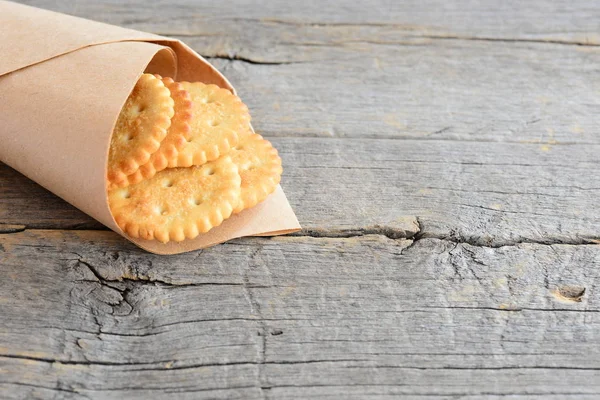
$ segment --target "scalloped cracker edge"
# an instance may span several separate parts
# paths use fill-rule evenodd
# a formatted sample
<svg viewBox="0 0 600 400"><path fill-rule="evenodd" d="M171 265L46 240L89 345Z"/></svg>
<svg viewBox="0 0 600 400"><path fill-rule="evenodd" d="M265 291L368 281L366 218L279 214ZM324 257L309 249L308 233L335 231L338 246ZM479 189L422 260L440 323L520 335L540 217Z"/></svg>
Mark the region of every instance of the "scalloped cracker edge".
<svg viewBox="0 0 600 400"><path fill-rule="evenodd" d="M240 201L234 210L234 213L238 213L245 209L250 208L263 201L275 190L280 181L282 172L282 163L277 151L268 140L264 139L261 135L254 133L248 128L244 133L240 135L240 141L229 153L233 161L238 167L239 173L241 177L241 188Z"/></svg>
<svg viewBox="0 0 600 400"><path fill-rule="evenodd" d="M170 78L163 78L158 75L154 76L161 79L164 85L169 89L171 97L174 101L174 115L171 120L171 124L168 130L165 138L161 141L159 149L151 155L148 162L140 166L138 170L132 174L127 176L127 179L119 186L123 187L131 185L152 177L158 172L163 170L176 161L180 151L187 142L191 134L191 130L190 123L193 118L191 97L181 84L176 82Z"/></svg>
<svg viewBox="0 0 600 400"><path fill-rule="evenodd" d="M192 239L218 225L231 216L240 199L241 181L237 166L228 155L200 166L168 169L159 172L151 178L125 188L111 189L108 194L110 209L119 227L132 238L155 239L163 243Z"/></svg>
<svg viewBox="0 0 600 400"><path fill-rule="evenodd" d="M236 96L226 89L221 88L215 85L208 85L198 82L181 82L183 88L190 93L193 105L190 137L178 155L176 162L169 163L169 167L187 167L193 165L202 165L207 162L214 160L225 154L238 143L238 133L243 132L250 121L250 116L247 106Z"/></svg>
<svg viewBox="0 0 600 400"><path fill-rule="evenodd" d="M142 74L124 105L120 113L111 138L107 171L107 179L111 185L122 185L129 175L135 172L142 165L149 161L151 154L157 151L160 146L160 142L164 139L171 124L171 119L174 114L174 102L168 89L161 80L150 74Z"/></svg>

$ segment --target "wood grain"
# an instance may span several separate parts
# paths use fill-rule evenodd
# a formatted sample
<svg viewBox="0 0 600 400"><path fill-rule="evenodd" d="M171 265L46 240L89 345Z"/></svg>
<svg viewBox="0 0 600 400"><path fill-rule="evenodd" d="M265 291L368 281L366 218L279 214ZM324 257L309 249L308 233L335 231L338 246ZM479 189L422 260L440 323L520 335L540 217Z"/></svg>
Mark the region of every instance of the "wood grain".
<svg viewBox="0 0 600 400"><path fill-rule="evenodd" d="M592 171L600 169L600 145L583 145L555 146L548 149L537 144L489 143L474 142L362 139L310 138L272 138L282 157L284 164L283 187L307 234L323 236L342 236L358 232L405 236L405 231L417 229L414 220L419 219L422 235L493 246L523 242L560 243L596 243L600 238L600 214L591 211L597 209L597 197L600 192L600 176ZM92 221L79 213L67 213L71 208L7 168L2 167L9 172L0 174L0 186L7 188L9 198L3 202L0 217L5 223L40 228L68 228L93 225Z"/></svg>
<svg viewBox="0 0 600 400"><path fill-rule="evenodd" d="M600 17L600 4L583 1L560 5L553 1L511 2L482 1L465 4L444 1L408 2L374 1L367 5L347 1L315 2L301 7L279 0L260 7L244 1L228 2L227 7L208 2L125 2L75 3L68 1L52 2L52 7L64 12L180 38L206 57L219 57L212 60L231 80L251 109L255 128L269 136L369 137L526 142L547 146L572 143L599 143L599 134L595 120L599 107L597 94L600 88L596 73L600 65L600 39L597 22ZM49 6L48 1L31 1L34 5Z"/></svg>
<svg viewBox="0 0 600 400"><path fill-rule="evenodd" d="M157 393L179 392L182 398L212 397L223 398L305 398L307 394L356 397L380 394L460 395L528 393L544 394L599 395L600 357L600 300L595 284L600 276L600 247L593 245L553 245L523 244L493 249L435 239L396 240L377 235L349 238L303 238L243 239L195 253L171 257L152 256L123 242L114 232L32 230L1 236L3 327L3 382L18 386L19 393L35 393L40 388L67 391L75 398L139 398ZM434 390L423 382L436 383Z"/></svg>
<svg viewBox="0 0 600 400"><path fill-rule="evenodd" d="M600 397L600 238L598 209L600 136L597 129L600 6L594 2L440 1L301 2L195 1L116 1L84 2L29 0L24 3L128 27L178 37L206 56L229 77L252 112L254 126L277 146L284 161L283 187L304 228L297 236L241 239L193 253L164 257L147 254L0 162L0 395L9 399L380 399L596 399Z"/></svg>
<svg viewBox="0 0 600 400"><path fill-rule="evenodd" d="M242 32L240 25L257 30L276 24L286 25L280 34L286 34L296 27L359 27L392 28L416 36L430 34L515 40L550 40L579 43L598 44L597 22L600 15L600 8L597 4L582 0L576 0L565 3L548 0L536 0L525 3L515 0L500 2L484 0L467 4L440 0L412 0L400 2L385 0L373 0L366 4L340 0L328 2L310 2L300 5L283 0L274 0L259 6L255 3L242 0L229 1L227 7L215 2L182 0L172 1L159 0L149 3L142 0L89 2L74 3L67 0L26 0L22 3L98 20L142 30L173 34L178 33L218 36L230 32ZM250 30L239 37L251 44ZM257 51L265 51L269 48L260 43L255 46Z"/></svg>

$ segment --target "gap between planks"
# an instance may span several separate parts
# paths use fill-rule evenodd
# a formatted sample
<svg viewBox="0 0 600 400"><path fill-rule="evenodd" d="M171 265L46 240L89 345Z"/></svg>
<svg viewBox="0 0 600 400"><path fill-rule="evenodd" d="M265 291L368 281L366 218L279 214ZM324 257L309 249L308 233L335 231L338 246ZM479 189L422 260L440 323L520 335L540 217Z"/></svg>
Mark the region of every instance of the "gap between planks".
<svg viewBox="0 0 600 400"><path fill-rule="evenodd" d="M477 247L498 248L523 244L551 245L589 245L600 244L600 237L588 238L546 237L542 240L535 240L527 239L498 241L490 238L484 239L480 238L442 235L427 231L418 217L407 217L397 226L376 225L363 227L343 228L305 228L298 232L283 236L291 238L301 238L305 237L318 238L330 238L345 239L373 235L385 236L390 239L400 239L412 241L408 249L420 240L426 238L443 240L459 244L466 244ZM0 224L0 234L10 234L28 231L43 231L47 230L104 232L109 229L67 229L61 228L57 229L47 228L41 229L22 225Z"/></svg>

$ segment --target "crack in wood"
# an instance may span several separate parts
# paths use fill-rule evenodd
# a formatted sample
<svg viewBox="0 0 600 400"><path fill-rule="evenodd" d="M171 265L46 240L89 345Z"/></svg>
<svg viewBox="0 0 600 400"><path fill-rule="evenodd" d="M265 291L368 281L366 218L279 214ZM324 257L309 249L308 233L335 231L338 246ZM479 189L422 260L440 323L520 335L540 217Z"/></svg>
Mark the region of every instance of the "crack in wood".
<svg viewBox="0 0 600 400"><path fill-rule="evenodd" d="M394 396L409 396L410 398L419 397L441 397L446 398L450 397L457 398L483 396L497 396L501 397L514 396L550 396L548 395L592 396L600 394L600 392L559 392L555 391L543 392L531 392L533 391L520 392L516 391L512 392L498 392L484 391L474 392L470 391L466 392L446 392L442 393L434 392L428 392L416 393L413 391L399 392L394 390ZM385 387L390 388L405 387L409 385L405 384L359 384L355 383L349 384L335 384L321 384L277 385L266 388L271 390L275 389L296 388L335 388L339 387L344 388L360 387L377 388Z"/></svg>
<svg viewBox="0 0 600 400"><path fill-rule="evenodd" d="M25 225L18 225L4 224L0 223L0 234L5 234L16 233L25 231L26 227Z"/></svg>
<svg viewBox="0 0 600 400"><path fill-rule="evenodd" d="M504 312L520 312L524 311L545 312L558 312L581 313L600 313L600 309L589 309L547 308L518 307L508 307L504 308L490 307L449 306L441 307L430 306L432 307L424 307L424 309L454 310L484 310Z"/></svg>
<svg viewBox="0 0 600 400"><path fill-rule="evenodd" d="M286 236L290 238L307 237L318 238L343 239L360 237L370 235L380 235L392 239L406 239L414 241L403 250L403 253L414 246L419 240L428 238L470 245L476 247L499 248L503 247L516 246L523 244L551 245L595 245L600 244L600 235L589 237L582 237L575 239L569 237L547 236L542 239L523 238L513 239L500 239L489 237L465 237L454 231L447 235L431 232L422 227L418 216L414 218L418 225L415 230L385 225L375 225L363 227L325 228L305 228L300 231ZM106 282L121 282L125 281L149 283L170 287L215 285L234 286L243 286L243 283L225 283L215 282L193 283L175 283L139 275L134 279L125 277L115 280L109 280L100 276L96 276ZM36 231L41 229L27 227L21 230L8 232L0 232L2 234L15 234L27 231ZM53 247L40 244L31 245L27 244L19 244L24 247L51 248ZM236 245L236 242L227 242L222 245ZM77 229L61 229L54 229L60 231L79 230ZM500 212L507 212L504 210L489 210ZM106 230L95 230L88 230L101 232ZM45 228L41 230L53 230ZM85 263L79 258L80 262Z"/></svg>
<svg viewBox="0 0 600 400"><path fill-rule="evenodd" d="M246 389L255 388L255 386L237 386L219 387L209 388L179 389L159 388L155 387L133 386L126 386L128 387L106 388L88 388L82 389L82 391L89 392L102 392L139 391L155 391L159 392L163 394L170 393L168 394L183 393L197 393L218 391L223 390L227 390Z"/></svg>
<svg viewBox="0 0 600 400"><path fill-rule="evenodd" d="M510 138L494 139L459 137L447 136L449 137L442 137L432 136L435 131L429 132L422 136L403 135L401 131L393 136L364 135L366 139L377 140L399 141L412 142L456 142L472 144L481 143L503 144L520 145L527 146L544 144L544 142L538 140L532 141L514 140ZM323 129L309 129L304 130L304 136L299 136L297 131L287 132L272 130L267 127L260 130L261 135L270 138L307 138L312 139L316 138L334 140L350 140L356 138L340 135L322 135ZM588 141L571 141L565 140L551 144L554 146L571 146L584 145L597 146L598 142ZM337 131L336 126L332 126L331 129ZM474 134L480 131L475 131Z"/></svg>
<svg viewBox="0 0 600 400"><path fill-rule="evenodd" d="M57 385L54 387L45 386L31 383L20 382L16 382L4 382L0 383L0 385L6 384L41 389L53 391L65 393L76 394L86 399L90 399L90 397L84 394L79 391L58 386L60 381L57 381Z"/></svg>
<svg viewBox="0 0 600 400"><path fill-rule="evenodd" d="M348 238L359 237L369 235L381 235L391 239L409 239L414 237L419 231L412 232L404 229L400 229L390 226L384 226L376 225L374 226L359 228L345 228L339 229L317 228L305 228L298 232L294 233L288 236L303 237L326 238Z"/></svg>
<svg viewBox="0 0 600 400"><path fill-rule="evenodd" d="M163 280L142 275L136 272L132 277L119 276L118 278L112 279L106 278L99 272L97 268L88 262L84 261L82 255L76 254L79 257L76 261L88 268L97 279L91 282L98 282L118 291L124 294L129 293L129 288L121 288L111 284L118 283L127 283L135 285L138 284L145 285L149 284L161 287L175 287L179 288L186 287L217 286L236 286L258 288L268 288L272 286L264 285L247 285L244 283L203 282L193 283L176 283ZM78 281L89 281L84 279ZM134 264L131 265L135 268Z"/></svg>
<svg viewBox="0 0 600 400"><path fill-rule="evenodd" d="M418 38L422 38L440 40L450 40L473 41L495 42L508 43L523 43L546 44L580 46L598 47L600 44L586 42L573 40L543 39L512 38L500 37L483 37L473 36L451 35L419 35Z"/></svg>
<svg viewBox="0 0 600 400"><path fill-rule="evenodd" d="M233 17L228 20L235 22L247 22L263 24L277 24L301 27L326 28L364 28L368 27L393 29L399 32L408 33L405 37L409 39L455 40L468 41L479 41L509 43L525 43L566 45L598 47L600 44L587 41L563 39L506 37L478 36L472 36L447 33L430 34L424 33L432 28L429 27L403 24L380 22L314 22L296 21L277 18L245 18ZM213 34L189 32L181 33L171 32L164 32L160 35L170 36L195 37L218 36ZM379 44L375 40L374 44ZM384 42L381 44L388 44Z"/></svg>
<svg viewBox="0 0 600 400"><path fill-rule="evenodd" d="M297 64L308 63L304 61L276 61L260 60L252 58L247 56L243 56L237 53L232 54L222 53L216 53L214 54L203 54L202 56L210 61L210 60L214 59L218 59L232 61L237 61L255 65L282 65Z"/></svg>
<svg viewBox="0 0 600 400"><path fill-rule="evenodd" d="M284 360L259 362L249 361L234 361L219 363L206 363L164 367L163 365L169 361L155 361L146 363L140 362L132 362L116 363L97 361L73 361L45 358L11 355L0 355L1 358L6 358L31 361L54 364L89 366L114 367L134 367L138 366L143 367L149 367L156 366L153 368L139 368L127 369L127 371L156 371L179 370L186 370L211 367L224 367L240 365L297 365L339 363L354 363L359 365L346 365L345 368L386 368L416 370L525 370L529 369L534 370L542 369L545 370L567 370L600 371L600 367L582 367L572 366L538 365L529 366L513 365L492 367L478 366L471 367L455 366L420 366L385 364L373 364L373 360L349 358L323 359L307 360ZM466 354L459 353L449 355L461 356ZM262 387L273 387L267 383ZM414 353L414 355L428 355L418 353ZM398 355L406 355L403 352ZM438 355L436 352L431 354Z"/></svg>
<svg viewBox="0 0 600 400"><path fill-rule="evenodd" d="M450 265L454 271L454 277L459 278L457 279L461 281L465 279L461 271L461 267L458 265L457 258L456 260L457 256L454 252L455 252L459 245L459 243L455 243L453 248L452 249L448 251Z"/></svg>
<svg viewBox="0 0 600 400"><path fill-rule="evenodd" d="M247 267L243 272L242 267L238 265L239 270L243 280L244 295L247 299L249 304L251 313L257 315L257 322L259 326L259 330L257 334L259 338L257 349L257 354L258 362L256 363L257 369L257 382L256 386L259 390L263 399L267 400L267 395L262 388L264 387L267 380L265 371L263 365L265 364L266 358L267 339L268 329L262 314L260 302L255 297L250 286L249 271ZM250 258L253 260L260 251L260 247L254 251Z"/></svg>
<svg viewBox="0 0 600 400"><path fill-rule="evenodd" d="M255 386L249 386L232 386L212 388L202 389L162 389L161 392L166 393L195 393L208 392L220 390L231 390L248 389L252 389L257 387ZM160 390L159 388L154 390Z"/></svg>
<svg viewBox="0 0 600 400"><path fill-rule="evenodd" d="M86 359L85 361L78 361L57 359L53 358L39 357L25 356L21 355L5 354L0 354L0 358L4 358L24 360L40 362L48 363L52 364L55 363L59 363L65 365L80 365L84 366L88 365L111 366L141 365L144 363L134 363L128 362L120 363L116 362L98 361L91 361ZM168 362L166 361L156 361L150 364L164 362Z"/></svg>
<svg viewBox="0 0 600 400"><path fill-rule="evenodd" d="M514 246L518 246L522 244L532 244L549 246L558 245L592 245L600 243L600 233L597 237L585 238L579 238L575 239L565 237L547 236L542 239L518 238L520 239L500 239L488 237L465 237L456 231L451 231L449 235L445 235L428 231L419 221L419 231L415 233L411 239L415 242L427 238L442 240L462 244L467 244L474 247L497 248Z"/></svg>

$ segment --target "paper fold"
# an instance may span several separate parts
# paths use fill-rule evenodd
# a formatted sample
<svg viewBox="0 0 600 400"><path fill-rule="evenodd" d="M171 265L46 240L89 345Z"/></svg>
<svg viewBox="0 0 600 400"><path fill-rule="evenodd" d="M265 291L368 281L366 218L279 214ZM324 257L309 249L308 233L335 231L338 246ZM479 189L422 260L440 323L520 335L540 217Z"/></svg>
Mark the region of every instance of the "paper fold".
<svg viewBox="0 0 600 400"><path fill-rule="evenodd" d="M172 77L178 80L199 81L234 90L226 78L205 60L180 41L155 35L122 28L0 0L0 130L0 160L9 165L146 250L160 254L173 254L205 247L241 236L281 234L296 231L300 226L280 186L263 204L233 217L220 226L195 239L177 243L162 244L156 241L134 240L124 235L110 214L106 192L106 165L111 133L122 106L139 77L145 71Z"/></svg>

